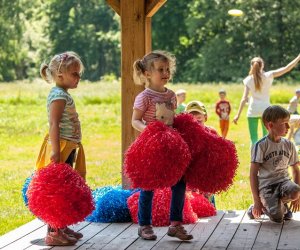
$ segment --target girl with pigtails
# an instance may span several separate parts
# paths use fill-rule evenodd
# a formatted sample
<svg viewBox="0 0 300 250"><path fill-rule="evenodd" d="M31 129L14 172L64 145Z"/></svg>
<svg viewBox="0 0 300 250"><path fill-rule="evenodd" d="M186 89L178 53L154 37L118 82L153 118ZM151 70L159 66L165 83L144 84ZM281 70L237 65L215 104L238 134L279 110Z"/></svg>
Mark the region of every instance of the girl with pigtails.
<svg viewBox="0 0 300 250"><path fill-rule="evenodd" d="M134 103L132 119L132 126L137 130L141 132L151 123L159 120L163 121L167 126L172 126L176 107L176 94L165 86L172 77L175 72L175 57L164 51L153 51L142 58L134 62L133 69L133 77L136 84L145 86L145 90L138 94ZM183 240L190 240L194 237L186 231L183 226L183 211L185 196L186 184L182 177L176 184L171 187L172 195L170 209L170 226L168 230L167 235ZM143 240L156 240L157 237L152 228L152 203L154 191L141 189L138 204L138 221L139 225L138 234Z"/></svg>
<svg viewBox="0 0 300 250"><path fill-rule="evenodd" d="M81 144L81 127L74 101L68 90L77 88L83 72L84 67L79 56L74 52L68 51L54 56L50 61L49 64L43 63L40 68L41 77L48 83L54 82L55 86L51 89L47 99L47 111L49 126L49 133L47 134L41 147L36 166L38 170L44 168L51 163L67 163L72 167L75 161L75 170L85 179L86 172L85 159L83 148ZM53 246L66 246L73 245L84 236L80 233L74 231L68 227L62 228L52 228L49 224L45 241L46 245Z"/></svg>
<svg viewBox="0 0 300 250"><path fill-rule="evenodd" d="M258 140L258 121L260 120L264 137L267 133L267 131L263 124L261 119L263 111L270 106L270 89L272 85L274 79L283 75L289 72L296 66L300 59L300 53L297 57L284 67L278 69L265 72L264 69L264 62L262 58L258 57L254 57L251 61L250 69L249 74L243 81L244 85L244 90L237 114L232 121L236 124L245 105L248 100L249 93L251 93L247 114L249 131L250 132L251 144L254 145Z"/></svg>

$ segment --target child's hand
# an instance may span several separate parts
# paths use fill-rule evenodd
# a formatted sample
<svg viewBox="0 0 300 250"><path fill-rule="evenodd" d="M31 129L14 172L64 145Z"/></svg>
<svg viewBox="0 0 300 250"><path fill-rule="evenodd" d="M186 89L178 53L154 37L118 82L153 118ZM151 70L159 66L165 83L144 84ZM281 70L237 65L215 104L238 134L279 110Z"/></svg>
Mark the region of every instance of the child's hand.
<svg viewBox="0 0 300 250"><path fill-rule="evenodd" d="M290 208L292 212L296 212L300 210L300 198L291 202Z"/></svg>
<svg viewBox="0 0 300 250"><path fill-rule="evenodd" d="M239 118L239 117L240 116L236 115L233 120L233 123L237 124L237 122Z"/></svg>
<svg viewBox="0 0 300 250"><path fill-rule="evenodd" d="M60 153L54 152L52 150L50 157L51 162L58 163L60 162Z"/></svg>
<svg viewBox="0 0 300 250"><path fill-rule="evenodd" d="M260 217L263 211L264 207L260 201L255 203L254 202L253 210L252 208L252 213L253 215L256 219Z"/></svg>

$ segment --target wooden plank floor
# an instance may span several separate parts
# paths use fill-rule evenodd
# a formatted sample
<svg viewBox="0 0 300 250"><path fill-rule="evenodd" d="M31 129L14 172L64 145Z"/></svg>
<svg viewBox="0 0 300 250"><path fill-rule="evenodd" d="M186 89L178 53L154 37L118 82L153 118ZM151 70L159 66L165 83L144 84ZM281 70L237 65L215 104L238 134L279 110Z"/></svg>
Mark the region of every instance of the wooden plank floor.
<svg viewBox="0 0 300 250"><path fill-rule="evenodd" d="M186 229L193 234L194 238L191 242L182 242L166 235L168 227L160 227L154 228L158 237L156 241L147 241L140 239L137 235L137 225L130 223L93 223L83 222L73 227L73 229L82 232L84 236L75 246L67 247L52 247L45 246L43 239L46 233L46 227L42 222L37 219L30 222L0 237L0 249L9 249L13 250L26 249L61 249L65 250L78 249L106 249L113 250L128 249L132 250L137 249L141 249L145 250L152 249L178 249L182 250L203 249L261 249L265 250L280 249L296 249L300 250L300 212L294 214L294 219L281 224L277 224L269 221L267 217L263 218L259 221L249 220L244 211L218 211L216 216L201 219L195 224L185 225Z"/></svg>

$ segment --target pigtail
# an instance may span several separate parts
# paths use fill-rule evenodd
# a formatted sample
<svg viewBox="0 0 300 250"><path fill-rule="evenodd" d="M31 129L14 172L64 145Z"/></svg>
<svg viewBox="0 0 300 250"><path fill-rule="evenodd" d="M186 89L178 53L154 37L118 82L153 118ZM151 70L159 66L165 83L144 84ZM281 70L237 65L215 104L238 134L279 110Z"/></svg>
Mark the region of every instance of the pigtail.
<svg viewBox="0 0 300 250"><path fill-rule="evenodd" d="M44 80L48 83L51 83L51 73L49 67L46 63L42 63L40 67L40 74L43 80Z"/></svg>
<svg viewBox="0 0 300 250"><path fill-rule="evenodd" d="M142 61L143 60L136 60L133 65L133 79L135 83L135 84L140 85L146 86L147 82L147 80L144 74L145 70L145 67Z"/></svg>

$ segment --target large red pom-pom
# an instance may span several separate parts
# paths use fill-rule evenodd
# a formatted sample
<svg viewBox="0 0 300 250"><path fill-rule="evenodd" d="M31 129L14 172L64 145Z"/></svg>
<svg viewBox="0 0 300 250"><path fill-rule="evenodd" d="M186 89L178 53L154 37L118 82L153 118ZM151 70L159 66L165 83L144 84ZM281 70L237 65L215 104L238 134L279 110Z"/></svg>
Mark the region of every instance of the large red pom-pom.
<svg viewBox="0 0 300 250"><path fill-rule="evenodd" d="M190 161L191 157L188 146L187 145L179 134L173 129L158 121L150 123L129 148L126 153L124 162L125 172L131 181L132 188L141 188L145 190L152 190L158 188L170 187L176 184L183 175Z"/></svg>
<svg viewBox="0 0 300 250"><path fill-rule="evenodd" d="M235 175L238 164L238 160L237 153L235 146L232 142L221 137L212 134L208 134L210 135L206 138L206 146L201 153L197 154L192 160L185 174L185 178L188 185L193 189L198 189L203 192L212 193L218 193L222 191L226 191L233 182L233 179Z"/></svg>
<svg viewBox="0 0 300 250"><path fill-rule="evenodd" d="M190 150L192 159L205 148L207 135L208 133L205 129L203 125L199 124L194 117L190 114L181 114L175 117L173 126L180 134L184 140L187 144Z"/></svg>
<svg viewBox="0 0 300 250"><path fill-rule="evenodd" d="M170 212L171 192L171 188L165 188L163 189L159 189L155 190L152 203L152 226L166 226L170 225ZM189 199L185 196L185 202L183 212L183 223L188 224L195 223L198 218L196 214L193 210ZM129 208L132 219L134 223L138 223L138 201L140 193L139 191L131 196L127 200L128 208Z"/></svg>
<svg viewBox="0 0 300 250"><path fill-rule="evenodd" d="M196 192L191 192L188 194L190 201L190 202L194 212L196 213L199 218L212 216L216 215L216 210L215 208L204 195Z"/></svg>
<svg viewBox="0 0 300 250"><path fill-rule="evenodd" d="M69 225L77 223L84 220L94 209L94 204L90 188L86 184L83 178L67 164L61 163L63 164L50 164L46 167L36 172L32 179L27 191L29 208L33 214L41 219L53 228L63 228Z"/></svg>

